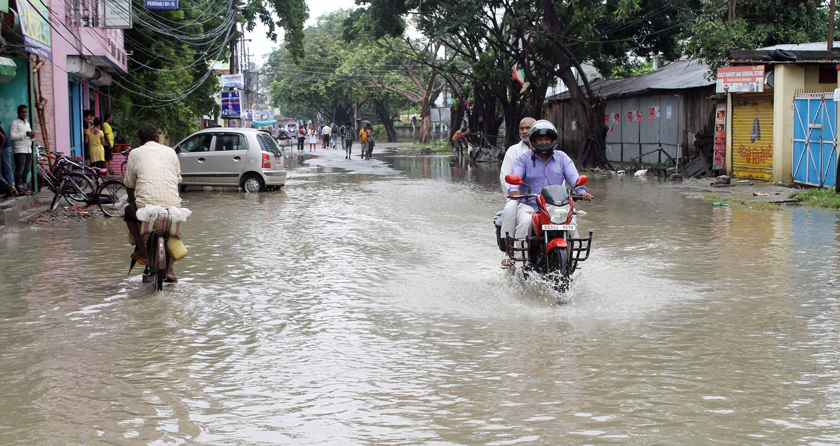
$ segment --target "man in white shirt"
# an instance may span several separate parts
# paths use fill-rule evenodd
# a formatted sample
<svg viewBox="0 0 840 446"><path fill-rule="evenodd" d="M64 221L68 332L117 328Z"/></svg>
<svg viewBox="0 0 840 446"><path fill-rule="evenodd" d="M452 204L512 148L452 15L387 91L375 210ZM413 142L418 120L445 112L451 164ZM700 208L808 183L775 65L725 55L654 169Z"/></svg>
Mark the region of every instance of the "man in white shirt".
<svg viewBox="0 0 840 446"><path fill-rule="evenodd" d="M20 104L17 110L19 116L10 125L9 132L9 136L12 142L15 165L14 181L15 180L17 191L22 192L27 190L27 178L32 165L32 143L35 137L27 120L28 112L28 107Z"/></svg>
<svg viewBox="0 0 840 446"><path fill-rule="evenodd" d="M500 182L503 190L507 196L510 185L505 181L505 177L513 171L514 160L522 154L530 149L530 143L528 136L531 126L536 120L530 117L525 117L520 121L519 130L521 141L507 149L500 171ZM520 203L516 200L506 200L505 209L509 206L515 208ZM503 266L508 266L510 261L508 257L502 261ZM503 239L506 234L502 234Z"/></svg>
<svg viewBox="0 0 840 446"><path fill-rule="evenodd" d="M179 160L174 150L158 143L159 135L157 129L152 125L147 124L138 128L138 136L141 146L132 150L127 162L124 183L127 188L129 205L125 209L124 219L136 245L136 251L132 255L132 259L144 266L148 261L149 257L141 231L141 224L136 215L137 210L151 204L166 208L175 207L180 209L179 185L181 181ZM170 282L177 282L174 272L174 257L170 252L169 261L166 266L165 281Z"/></svg>
<svg viewBox="0 0 840 446"><path fill-rule="evenodd" d="M510 186L509 184L505 182L505 177L512 172L514 161L516 158L526 151L530 149L530 142L528 139L528 133L532 124L535 122L535 119L530 117L525 117L520 121L519 130L521 141L518 143L509 147L506 152L500 171L500 180L501 186L506 195Z"/></svg>

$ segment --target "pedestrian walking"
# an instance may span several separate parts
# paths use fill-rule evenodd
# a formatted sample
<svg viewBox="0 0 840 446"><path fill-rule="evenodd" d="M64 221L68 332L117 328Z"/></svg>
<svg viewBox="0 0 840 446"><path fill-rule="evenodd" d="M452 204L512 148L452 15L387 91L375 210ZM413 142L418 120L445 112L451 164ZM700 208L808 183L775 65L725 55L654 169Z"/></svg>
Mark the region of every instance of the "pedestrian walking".
<svg viewBox="0 0 840 446"><path fill-rule="evenodd" d="M309 128L308 132L309 136L309 151L316 151L317 149L317 130L313 127L315 126L310 125Z"/></svg>
<svg viewBox="0 0 840 446"><path fill-rule="evenodd" d="M373 148L374 142L372 135L372 127L370 121L364 121L364 127L360 131L360 140L362 147L362 157L366 160L370 160Z"/></svg>
<svg viewBox="0 0 840 446"><path fill-rule="evenodd" d="M326 125L325 124L322 128L322 143L324 148L326 149L330 148L331 138L331 127Z"/></svg>
<svg viewBox="0 0 840 446"><path fill-rule="evenodd" d="M339 133L340 139L342 143L342 148L346 153L345 135L347 128L346 124L343 124L339 126Z"/></svg>
<svg viewBox="0 0 840 446"><path fill-rule="evenodd" d="M9 198L18 195L18 192L15 186L14 174L12 167L12 162L13 150L10 139L6 137L6 135L2 127L2 123L0 123L0 187L3 187L5 190L3 198Z"/></svg>
<svg viewBox="0 0 840 446"><path fill-rule="evenodd" d="M98 168L103 168L105 160L105 137L104 133L101 129L101 122L99 118L95 118L90 129L85 132L85 139L89 146L91 165Z"/></svg>
<svg viewBox="0 0 840 446"><path fill-rule="evenodd" d="M342 127L343 131L342 136L342 142L346 152L346 159L351 159L352 146L354 139L354 129L351 122L349 122Z"/></svg>
<svg viewBox="0 0 840 446"><path fill-rule="evenodd" d="M110 123L113 116L109 113L103 114L102 125L102 132L105 138L104 149L104 167L110 175L115 175L111 168L111 162L113 158L114 134Z"/></svg>
<svg viewBox="0 0 840 446"><path fill-rule="evenodd" d="M331 129L330 134L332 138L332 145L333 149L337 150L337 143L339 135L339 130L338 125L334 122L333 122L330 127Z"/></svg>
<svg viewBox="0 0 840 446"><path fill-rule="evenodd" d="M35 133L31 129L29 122L27 121L28 109L27 105L19 105L17 109L18 117L10 124L9 135L12 141L13 147L15 167L14 174L14 183L19 195L29 195L33 193L28 190L27 184L32 162L32 143L35 137Z"/></svg>
<svg viewBox="0 0 840 446"><path fill-rule="evenodd" d="M299 153L304 151L304 147L306 135L306 131L304 126L300 125L297 136L298 144L298 149Z"/></svg>

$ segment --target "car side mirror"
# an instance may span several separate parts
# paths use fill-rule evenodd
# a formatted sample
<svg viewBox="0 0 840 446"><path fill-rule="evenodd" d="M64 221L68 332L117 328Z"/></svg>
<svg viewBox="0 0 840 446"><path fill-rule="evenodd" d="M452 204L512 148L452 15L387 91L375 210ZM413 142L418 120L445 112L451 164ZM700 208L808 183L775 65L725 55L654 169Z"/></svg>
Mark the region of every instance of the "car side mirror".
<svg viewBox="0 0 840 446"><path fill-rule="evenodd" d="M174 150L176 154L180 154L181 153L181 149L180 146L176 146L174 149Z"/></svg>
<svg viewBox="0 0 840 446"><path fill-rule="evenodd" d="M576 186L582 186L586 184L588 180L588 177L585 175L580 175L576 182Z"/></svg>
<svg viewBox="0 0 840 446"><path fill-rule="evenodd" d="M505 176L505 182L511 185L519 185L523 184L521 178L517 175L513 174L509 174Z"/></svg>

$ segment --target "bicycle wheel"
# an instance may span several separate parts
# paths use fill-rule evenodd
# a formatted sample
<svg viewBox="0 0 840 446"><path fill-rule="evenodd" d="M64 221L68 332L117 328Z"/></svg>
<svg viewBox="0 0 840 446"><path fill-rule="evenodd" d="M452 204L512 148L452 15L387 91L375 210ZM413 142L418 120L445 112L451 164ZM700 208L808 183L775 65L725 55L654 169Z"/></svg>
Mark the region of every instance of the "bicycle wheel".
<svg viewBox="0 0 840 446"><path fill-rule="evenodd" d="M72 183L67 180L65 188L64 197L68 204L73 205L73 202L80 203L87 203L87 199L91 197L95 189L93 182L86 175L76 172L66 173L67 177L72 178Z"/></svg>
<svg viewBox="0 0 840 446"><path fill-rule="evenodd" d="M39 179L39 186L46 186L50 191L55 192L57 185L51 175L44 169L39 165L37 168L37 172Z"/></svg>
<svg viewBox="0 0 840 446"><path fill-rule="evenodd" d="M122 181L117 179L105 181L97 190L98 204L103 213L108 216L113 217L123 216L125 207L128 205L128 194L127 189Z"/></svg>
<svg viewBox="0 0 840 446"><path fill-rule="evenodd" d="M127 158L126 160L122 162L120 169L120 175L124 177L127 165Z"/></svg>

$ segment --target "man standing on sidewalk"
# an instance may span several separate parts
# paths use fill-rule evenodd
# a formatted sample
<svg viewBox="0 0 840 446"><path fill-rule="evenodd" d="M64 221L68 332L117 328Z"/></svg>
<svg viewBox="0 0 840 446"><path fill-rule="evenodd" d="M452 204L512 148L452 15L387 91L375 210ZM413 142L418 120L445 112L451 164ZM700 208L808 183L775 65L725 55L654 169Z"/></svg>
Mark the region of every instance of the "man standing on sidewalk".
<svg viewBox="0 0 840 446"><path fill-rule="evenodd" d="M14 177L15 185L19 193L30 194L27 190L28 175L32 165L32 143L35 137L35 133L31 129L30 125L27 120L28 114L28 107L25 105L20 105L17 110L19 115L10 125L9 135L13 145L15 165L15 170Z"/></svg>
<svg viewBox="0 0 840 446"><path fill-rule="evenodd" d="M2 127L2 123L0 123L0 187L6 188L5 195L6 198L18 195L18 192L15 186L14 176L12 168L12 161L13 150L10 139L6 137L6 134Z"/></svg>

